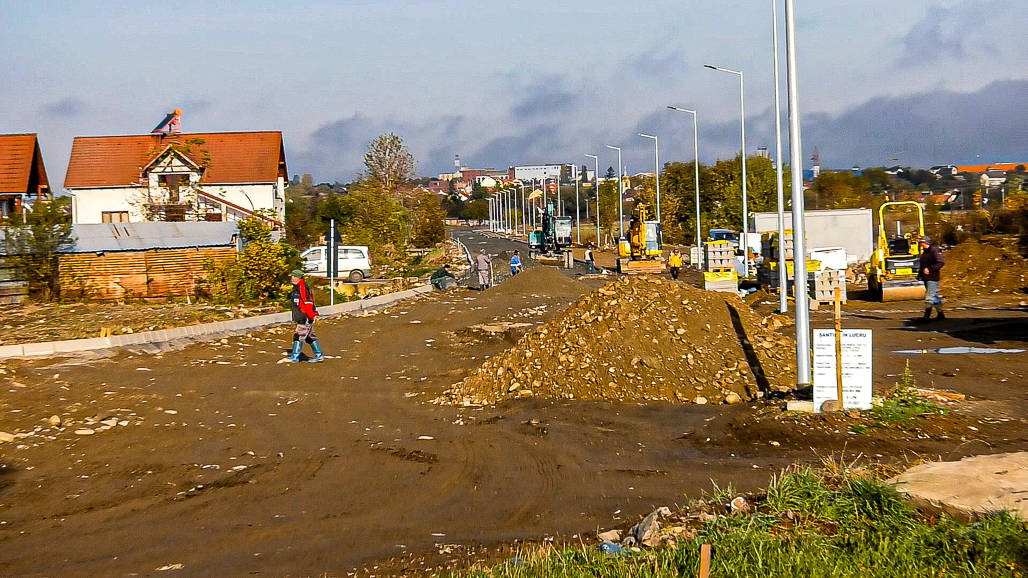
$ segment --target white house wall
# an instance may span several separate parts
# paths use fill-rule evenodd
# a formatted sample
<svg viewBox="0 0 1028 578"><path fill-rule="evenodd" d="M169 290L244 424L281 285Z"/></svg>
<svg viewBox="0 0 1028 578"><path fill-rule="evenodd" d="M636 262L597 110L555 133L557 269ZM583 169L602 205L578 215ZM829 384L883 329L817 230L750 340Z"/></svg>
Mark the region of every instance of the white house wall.
<svg viewBox="0 0 1028 578"><path fill-rule="evenodd" d="M130 222L145 222L143 216L139 209L139 201L145 198L146 189L141 187L101 188L94 189L80 188L69 191L73 194L73 224L87 224L102 223L102 213L108 211L128 211ZM237 184L201 184L200 188L209 194L248 210L272 210L280 221L284 221L284 179L280 177L277 183Z"/></svg>

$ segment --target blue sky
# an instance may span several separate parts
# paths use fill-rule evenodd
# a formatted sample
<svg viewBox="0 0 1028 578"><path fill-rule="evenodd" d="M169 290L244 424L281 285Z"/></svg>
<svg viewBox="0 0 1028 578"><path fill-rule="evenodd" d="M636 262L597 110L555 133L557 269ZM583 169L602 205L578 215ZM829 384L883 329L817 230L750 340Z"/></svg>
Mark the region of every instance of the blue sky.
<svg viewBox="0 0 1028 578"><path fill-rule="evenodd" d="M643 131L659 136L662 162L692 158L691 117L664 109L669 104L699 109L701 160L709 162L734 155L739 146L738 77L702 68L705 62L745 72L748 150L773 145L770 0L613 2L608 0L576 1L463 2L442 0L301 2L28 2L0 0L0 69L7 71L0 95L0 133L39 132L52 185L62 182L73 136L146 133L169 110L182 107L184 131L283 130L290 173L312 173L317 181L350 180L359 169L369 139L391 131L404 137L425 176L450 169L454 153L475 167L562 162L591 163L584 153L600 153L602 169L617 162L605 144L621 145L629 171L652 170L652 142L635 135ZM797 39L805 158L817 146L827 167L902 163L917 166L955 162L1026 160L1028 152L1028 50L1022 38L1028 4L1022 0L862 1L798 0ZM784 1L778 1L784 64Z"/></svg>

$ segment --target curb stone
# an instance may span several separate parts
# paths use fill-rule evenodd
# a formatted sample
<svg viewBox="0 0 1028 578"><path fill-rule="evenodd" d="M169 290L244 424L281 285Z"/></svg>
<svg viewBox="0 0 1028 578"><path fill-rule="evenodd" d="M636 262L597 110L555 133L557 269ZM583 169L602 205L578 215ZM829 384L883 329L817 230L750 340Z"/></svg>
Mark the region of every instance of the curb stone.
<svg viewBox="0 0 1028 578"><path fill-rule="evenodd" d="M151 344L165 344L180 340L201 341L246 333L255 329L286 323L291 319L289 311L252 317L180 327L113 336L105 338L87 338L0 346L0 360L34 357L47 357L55 355ZM402 300L432 292L431 285L425 284L407 290L358 301L349 302L318 308L321 316L334 316L357 312L372 311Z"/></svg>

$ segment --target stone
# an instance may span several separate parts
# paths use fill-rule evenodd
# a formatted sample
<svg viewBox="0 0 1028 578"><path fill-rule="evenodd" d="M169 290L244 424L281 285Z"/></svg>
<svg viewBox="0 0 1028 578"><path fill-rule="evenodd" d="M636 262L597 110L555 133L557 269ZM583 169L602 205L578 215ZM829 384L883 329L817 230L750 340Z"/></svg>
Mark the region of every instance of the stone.
<svg viewBox="0 0 1028 578"><path fill-rule="evenodd" d="M104 420L103 421L102 419L100 423L108 427L109 428L114 427L118 424L118 420L115 418L109 418Z"/></svg>
<svg viewBox="0 0 1028 578"><path fill-rule="evenodd" d="M749 512L752 508L746 499L742 496L738 496L730 502L730 509L733 514L739 513L740 514Z"/></svg>
<svg viewBox="0 0 1028 578"><path fill-rule="evenodd" d="M48 421L49 425L54 426L59 426L63 423L61 417L55 414L49 417L47 421Z"/></svg>
<svg viewBox="0 0 1028 578"><path fill-rule="evenodd" d="M732 405L740 403L742 400L738 394L734 392L730 392L726 395L724 400L726 404Z"/></svg>
<svg viewBox="0 0 1028 578"><path fill-rule="evenodd" d="M963 519L979 519L983 516L1004 508L1024 521L1028 521L1028 501L1023 498L1024 489L1028 486L1028 451L1010 453L974 456L951 462L933 462L916 466L893 478L888 481L895 484L898 492L912 501L918 507L937 512L944 512Z"/></svg>
<svg viewBox="0 0 1028 578"><path fill-rule="evenodd" d="M6 432L0 432L0 443L5 443L14 441L15 437L13 434Z"/></svg>
<svg viewBox="0 0 1028 578"><path fill-rule="evenodd" d="M78 429L73 432L77 435L92 435L96 433L94 429L88 428L81 428L83 429Z"/></svg>
<svg viewBox="0 0 1028 578"><path fill-rule="evenodd" d="M609 542L616 543L620 541L621 537L621 533L618 529L615 529L604 532L598 533L596 538L602 542Z"/></svg>
<svg viewBox="0 0 1028 578"><path fill-rule="evenodd" d="M635 541L646 546L658 546L660 543L660 528L659 519L670 516L671 512L669 508L665 507L659 507L648 515L639 523L634 526L630 532Z"/></svg>
<svg viewBox="0 0 1028 578"><path fill-rule="evenodd" d="M696 396L694 400L694 403L698 405L704 405L708 403L708 399L702 396Z"/></svg>

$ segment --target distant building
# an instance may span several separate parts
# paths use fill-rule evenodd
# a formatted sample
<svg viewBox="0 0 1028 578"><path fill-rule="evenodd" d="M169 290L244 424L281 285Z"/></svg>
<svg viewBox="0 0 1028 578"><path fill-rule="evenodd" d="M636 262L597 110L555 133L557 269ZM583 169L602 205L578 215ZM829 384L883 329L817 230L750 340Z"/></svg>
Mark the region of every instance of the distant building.
<svg viewBox="0 0 1028 578"><path fill-rule="evenodd" d="M955 177L959 171L958 170L957 166L951 164L949 165L937 165L929 168L929 172L940 177Z"/></svg>
<svg viewBox="0 0 1028 578"><path fill-rule="evenodd" d="M64 187L72 196L73 224L159 221L238 221L260 212L277 226L284 222L285 204L284 192L288 175L281 131L257 132L195 133L156 133L143 135L78 137L74 139Z"/></svg>
<svg viewBox="0 0 1028 578"><path fill-rule="evenodd" d="M990 168L980 175L980 182L982 186L992 187L993 186L998 186L1004 183L1007 178L1007 172L1003 170L995 169Z"/></svg>
<svg viewBox="0 0 1028 578"><path fill-rule="evenodd" d="M21 211L23 207L28 206L38 200L46 200L52 197L36 134L0 134L0 218L5 219Z"/></svg>

